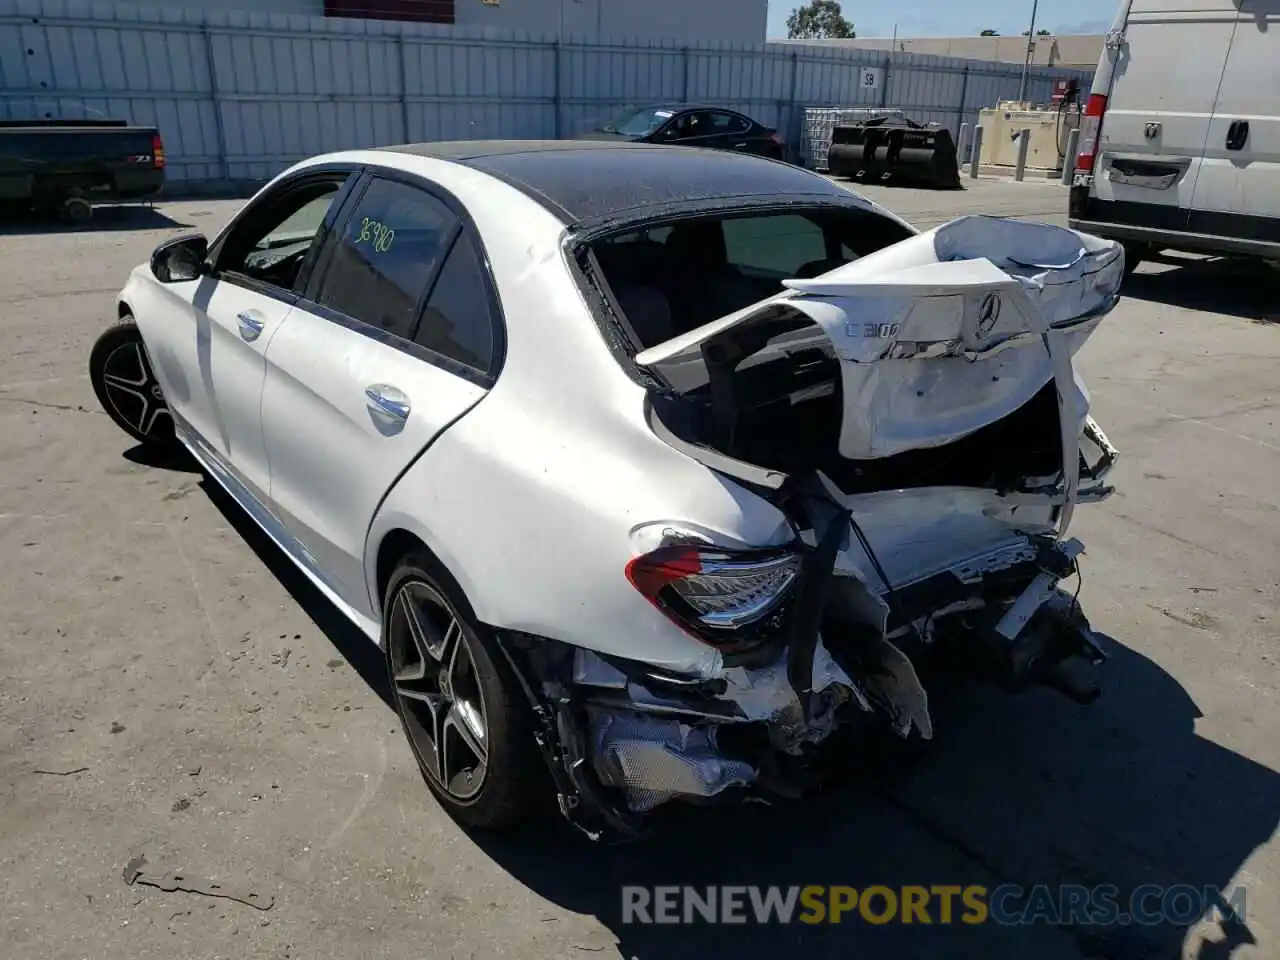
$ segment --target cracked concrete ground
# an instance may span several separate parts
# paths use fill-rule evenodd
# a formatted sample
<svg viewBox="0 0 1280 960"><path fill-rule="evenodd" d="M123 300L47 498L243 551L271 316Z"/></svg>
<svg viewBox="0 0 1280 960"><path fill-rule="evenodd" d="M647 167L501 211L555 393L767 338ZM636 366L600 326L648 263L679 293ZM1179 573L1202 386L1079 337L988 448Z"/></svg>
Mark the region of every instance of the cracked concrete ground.
<svg viewBox="0 0 1280 960"><path fill-rule="evenodd" d="M1103 700L1085 709L1043 692L1013 698L973 689L948 706L926 755L801 808L691 811L653 842L621 848L592 848L555 822L499 838L468 835L440 812L423 787L384 695L379 657L197 473L150 464L100 411L84 374L90 344L114 314L113 294L160 239L191 228L213 233L238 204L204 200L101 213L90 230L0 227L0 600L7 615L0 652L0 933L6 956L48 958L183 958L682 957L867 956L1113 958L1280 956L1280 741L1276 711L1280 569L1280 433L1276 407L1280 333L1276 275L1248 265L1185 261L1144 265L1082 357L1097 416L1123 453L1111 502L1079 511L1074 532L1088 543L1082 601L1113 649ZM623 925L619 889L621 884L1115 884L1123 890L1145 883L1248 888L1244 924L1140 927L919 925L680 929ZM1065 191L1051 184L980 181L963 192L867 191L922 226L972 211L1064 221ZM271 909L122 882L122 866L140 852L153 864L276 898Z"/></svg>

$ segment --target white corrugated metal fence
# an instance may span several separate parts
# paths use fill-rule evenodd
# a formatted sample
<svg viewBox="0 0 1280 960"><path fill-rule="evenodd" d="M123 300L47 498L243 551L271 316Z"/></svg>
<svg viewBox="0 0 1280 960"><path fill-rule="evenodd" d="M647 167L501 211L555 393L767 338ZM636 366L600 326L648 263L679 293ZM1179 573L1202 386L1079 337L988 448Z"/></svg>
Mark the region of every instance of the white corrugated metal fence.
<svg viewBox="0 0 1280 960"><path fill-rule="evenodd" d="M136 8L76 0L0 0L0 117L8 119L110 117L158 127L165 139L172 180L261 180L303 157L335 149L425 140L568 137L631 106L660 101L704 101L739 109L778 129L799 149L804 106L893 108L920 122L937 121L957 132L961 121L975 122L978 110L1017 95L1019 67L946 58L793 45L696 44L571 38L559 42L539 35L416 24L180 8ZM1032 72L1028 96L1047 102L1054 78L1076 76L1087 91L1090 76L1071 71L1040 69Z"/></svg>

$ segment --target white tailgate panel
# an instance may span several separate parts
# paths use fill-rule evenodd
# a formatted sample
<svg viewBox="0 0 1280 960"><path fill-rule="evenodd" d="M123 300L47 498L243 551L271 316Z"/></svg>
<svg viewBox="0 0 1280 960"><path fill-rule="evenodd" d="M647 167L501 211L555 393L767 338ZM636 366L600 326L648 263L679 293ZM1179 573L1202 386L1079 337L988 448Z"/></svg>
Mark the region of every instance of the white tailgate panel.
<svg viewBox="0 0 1280 960"><path fill-rule="evenodd" d="M1235 13L1228 0L1197 0L1183 4L1162 2L1135 2L1125 29L1125 43L1115 63L1113 84L1102 126L1094 193L1100 199L1174 206L1187 209L1191 204L1212 112L1235 25ZM1117 157L1141 158L1183 166L1183 170L1172 185L1156 187L1117 182L1111 178L1111 163ZM1148 123L1160 124L1158 136L1146 136ZM1221 10L1204 10L1217 4Z"/></svg>

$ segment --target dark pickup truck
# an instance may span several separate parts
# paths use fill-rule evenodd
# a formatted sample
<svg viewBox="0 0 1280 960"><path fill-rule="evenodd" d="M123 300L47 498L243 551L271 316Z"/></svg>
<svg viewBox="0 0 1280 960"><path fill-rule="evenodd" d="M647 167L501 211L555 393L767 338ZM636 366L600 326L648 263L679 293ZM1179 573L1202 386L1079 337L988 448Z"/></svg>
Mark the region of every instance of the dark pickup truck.
<svg viewBox="0 0 1280 960"><path fill-rule="evenodd" d="M156 128L133 126L121 120L21 120L0 122L0 202L7 206L54 212L76 223L90 219L94 202L138 200L152 197L162 190L165 177L165 154L161 138Z"/></svg>

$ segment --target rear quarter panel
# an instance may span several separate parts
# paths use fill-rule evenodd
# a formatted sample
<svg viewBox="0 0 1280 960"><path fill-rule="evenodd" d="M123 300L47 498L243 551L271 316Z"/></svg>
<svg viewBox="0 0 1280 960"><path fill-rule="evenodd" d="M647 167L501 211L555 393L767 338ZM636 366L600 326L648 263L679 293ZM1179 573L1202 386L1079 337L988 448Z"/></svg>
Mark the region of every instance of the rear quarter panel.
<svg viewBox="0 0 1280 960"><path fill-rule="evenodd" d="M446 184L468 207L484 239L506 319L508 355L492 391L432 445L389 493L371 526L365 553L371 595L378 599L377 556L382 539L398 528L416 534L454 575L482 621L688 672L705 673L718 659L711 648L687 635L649 604L624 577L624 566L635 554L631 531L654 521L696 526L724 544L769 545L788 542L792 535L781 513L766 501L664 444L644 421L644 387L630 379L607 346L560 250L564 227L547 212L505 186L484 176L479 184L462 177Z"/></svg>

